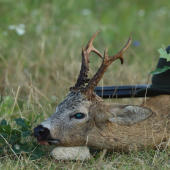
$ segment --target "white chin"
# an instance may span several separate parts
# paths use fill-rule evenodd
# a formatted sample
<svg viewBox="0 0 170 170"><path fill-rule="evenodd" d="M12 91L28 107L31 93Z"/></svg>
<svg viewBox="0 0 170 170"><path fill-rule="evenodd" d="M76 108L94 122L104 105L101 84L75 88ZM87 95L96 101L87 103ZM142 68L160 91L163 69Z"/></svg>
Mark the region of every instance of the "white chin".
<svg viewBox="0 0 170 170"><path fill-rule="evenodd" d="M84 161L82 160L90 159L90 155L89 148L84 146L76 146L74 147L57 147L52 150L50 154L54 159L59 160L79 160Z"/></svg>

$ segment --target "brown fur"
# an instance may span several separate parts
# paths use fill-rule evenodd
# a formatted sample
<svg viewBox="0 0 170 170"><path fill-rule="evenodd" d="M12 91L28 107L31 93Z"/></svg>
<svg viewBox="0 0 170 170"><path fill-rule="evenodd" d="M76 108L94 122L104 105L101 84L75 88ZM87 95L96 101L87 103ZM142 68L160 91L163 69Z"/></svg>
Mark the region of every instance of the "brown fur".
<svg viewBox="0 0 170 170"><path fill-rule="evenodd" d="M94 94L94 98L92 100L88 100L85 95L78 91L71 91L66 97L58 106L56 110L56 113L49 118L41 124L44 127L49 129L51 138L55 140L60 141L55 145L62 146L82 146L86 145L91 146L97 149L117 150L122 151L136 150L140 150L143 148L165 148L169 145L170 127L169 123L170 115L170 95L162 95L154 97L147 99L143 102L141 106L120 104L105 102L101 98ZM85 116L81 119L76 119L75 116L78 113L83 113ZM48 144L48 142L41 141L40 144ZM44 140L48 141L48 138Z"/></svg>
<svg viewBox="0 0 170 170"><path fill-rule="evenodd" d="M96 105L101 107L97 109L93 107L97 104L95 104L91 107L96 110L96 116L94 120L93 127L89 136L89 145L94 147L98 149L102 149L105 148L109 150L125 150L123 151L132 150L137 150L148 147L155 149L158 148L165 147L169 139L170 129L169 121L170 117L170 95L161 95L147 99L140 105L150 109L155 113L151 117L139 123L129 126L119 125L113 122L107 121L107 115L105 119L104 114L99 114L104 110L109 109L110 105L116 107L116 104L106 103L101 101Z"/></svg>

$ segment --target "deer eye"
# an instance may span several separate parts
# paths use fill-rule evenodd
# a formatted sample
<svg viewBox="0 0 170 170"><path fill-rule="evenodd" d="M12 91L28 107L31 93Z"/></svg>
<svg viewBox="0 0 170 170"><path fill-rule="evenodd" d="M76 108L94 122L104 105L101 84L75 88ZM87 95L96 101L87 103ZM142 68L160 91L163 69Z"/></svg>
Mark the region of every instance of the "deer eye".
<svg viewBox="0 0 170 170"><path fill-rule="evenodd" d="M85 117L85 115L81 113L78 113L73 116L77 119L81 119Z"/></svg>

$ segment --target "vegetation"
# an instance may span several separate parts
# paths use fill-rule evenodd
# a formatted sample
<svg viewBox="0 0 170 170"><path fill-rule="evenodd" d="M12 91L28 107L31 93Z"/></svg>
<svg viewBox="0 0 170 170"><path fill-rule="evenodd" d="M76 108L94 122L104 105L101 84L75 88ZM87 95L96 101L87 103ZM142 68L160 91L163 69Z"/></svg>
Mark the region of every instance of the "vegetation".
<svg viewBox="0 0 170 170"><path fill-rule="evenodd" d="M163 58L167 60L167 62L170 61L170 54L167 54L166 50L163 50L161 47L160 49L158 49L159 54L160 52L160 58ZM153 75L162 73L168 70L169 68L170 70L170 67L168 66L164 66L164 68L156 68L155 71L151 71L150 73L153 74Z"/></svg>
<svg viewBox="0 0 170 170"><path fill-rule="evenodd" d="M84 0L79 1L71 0L48 0L44 1L36 0L32 1L28 0L0 0L0 23L1 27L0 32L0 92L1 96L0 111L1 119L0 136L0 169L106 169L170 169L169 150L162 151L158 150L146 150L127 153L121 153L113 152L109 153L92 151L92 157L89 161L81 162L76 162L72 161L66 162L53 160L49 155L49 151L54 147L43 147L38 145L31 135L34 127L54 113L57 103L64 99L66 94L69 92L69 87L74 86L81 66L81 47L86 44L93 33L101 29L101 33L95 38L94 45L102 54L107 46L108 48L108 54L111 55L118 52L127 41L130 35L132 38L132 44L124 55L125 63L121 66L119 61L115 61L105 74L99 85L122 85L143 84L150 83L150 77L148 73L155 69L159 56L157 49L161 47L164 49L170 44L168 37L170 32L169 25L170 12L168 8L169 4L168 0L161 1L149 0L128 0L117 1L109 0L96 0L92 1ZM102 61L95 54L91 54L89 75L92 77L99 67ZM111 102L140 104L143 99L118 99ZM26 146L26 151L21 147L17 150L17 145ZM36 148L40 154L42 155L36 155Z"/></svg>
<svg viewBox="0 0 170 170"><path fill-rule="evenodd" d="M2 155L6 152L8 153L6 154L13 153L18 159L20 158L16 155L18 154L22 154L23 152L31 159L37 159L43 156L44 151L40 149L40 145L36 145L38 144L33 141L33 133L31 128L33 125L41 115L37 115L35 121L32 123L31 124L29 120L25 120L21 118L19 118L15 119L16 125L17 125L21 128L18 129L10 127L12 126L4 119L3 118L0 124L0 154ZM1 111L2 115L4 113L4 109L3 108L7 106L5 105L9 103L5 101L10 101L10 99L11 98L7 97L3 99L4 103L2 103Z"/></svg>

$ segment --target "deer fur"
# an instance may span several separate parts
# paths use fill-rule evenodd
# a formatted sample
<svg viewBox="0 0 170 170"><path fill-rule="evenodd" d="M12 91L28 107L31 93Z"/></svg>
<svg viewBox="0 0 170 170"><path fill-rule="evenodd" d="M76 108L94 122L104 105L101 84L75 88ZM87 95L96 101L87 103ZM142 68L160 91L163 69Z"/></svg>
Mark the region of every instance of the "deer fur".
<svg viewBox="0 0 170 170"><path fill-rule="evenodd" d="M78 160L83 161L89 159L90 159L90 155L89 148L84 146L78 146L76 147L56 147L52 150L50 154L54 159L59 160Z"/></svg>
<svg viewBox="0 0 170 170"><path fill-rule="evenodd" d="M98 71L91 80L87 78L89 58L90 52L93 51L97 53L101 58L101 54L91 45L98 32L91 37L86 48L82 50L82 65L79 77L76 84L70 91L64 100L58 105L54 114L34 129L34 133L37 138L39 143L45 145L53 144L64 147L79 146L90 146L96 149L102 149L123 151L136 150L140 150L143 148L166 148L169 144L170 124L169 126L170 112L170 95L161 95L147 99L139 106L135 105L131 105L111 103L105 101L94 93L94 89L97 84L108 67L115 59L120 59L123 64L123 59L122 55L130 45L131 39L129 38L128 42L120 52L110 57L107 56L107 49L105 52L102 64ZM76 113L80 113L82 117L78 118ZM89 85L84 86L85 82Z"/></svg>
<svg viewBox="0 0 170 170"><path fill-rule="evenodd" d="M96 95L92 101L87 100L85 96L81 92L77 91L78 92L70 92L67 96L58 106L55 114L41 124L51 130L50 131L51 137L61 141L57 146L82 146L86 145L91 146L96 149L119 150L124 151L135 150L139 150L145 147L153 148L153 149L167 146L166 143L169 139L169 132L170 128L169 124L170 112L170 95L162 95L150 98L145 100L141 106L129 105L118 104L105 102L101 98ZM74 120L69 119L71 115L78 112L82 112L86 114L86 117L77 121L72 118ZM129 112L122 121L116 120L116 113L119 120L119 115L124 114L125 109ZM131 113L132 115L132 119L134 118L136 122L129 120L132 122L126 121ZM139 114L144 114L144 117L141 121Z"/></svg>

